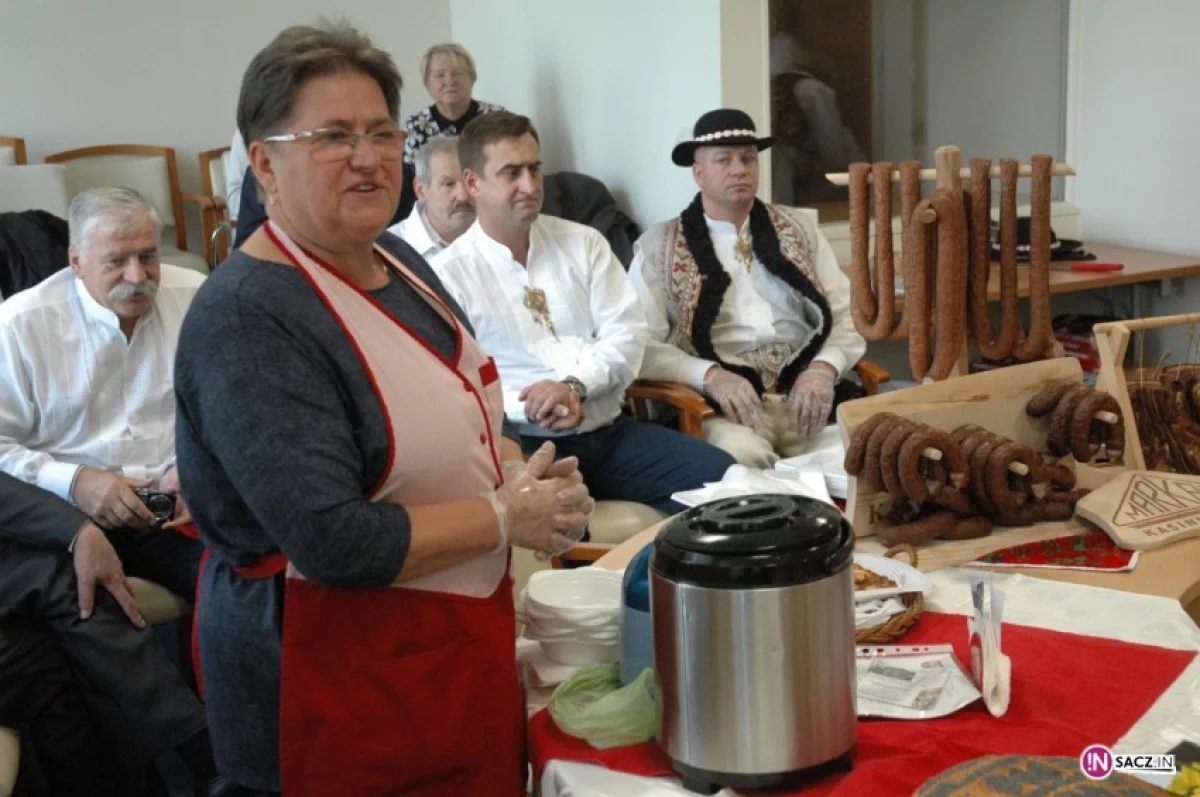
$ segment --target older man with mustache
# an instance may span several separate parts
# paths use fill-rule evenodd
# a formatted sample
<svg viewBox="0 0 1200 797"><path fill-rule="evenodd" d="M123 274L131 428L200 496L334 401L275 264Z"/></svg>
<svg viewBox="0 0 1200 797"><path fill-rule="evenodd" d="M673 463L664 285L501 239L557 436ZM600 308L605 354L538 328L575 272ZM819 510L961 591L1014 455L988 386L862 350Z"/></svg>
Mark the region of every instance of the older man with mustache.
<svg viewBox="0 0 1200 797"><path fill-rule="evenodd" d="M475 219L474 205L464 186L462 172L459 162L457 137L444 136L431 139L416 152L414 187L418 200L409 216L402 221L388 228L388 231L400 237L427 260L447 247L472 225Z"/></svg>
<svg viewBox="0 0 1200 797"><path fill-rule="evenodd" d="M69 209L70 267L0 304L0 471L68 500L93 522L43 525L35 538L0 535L0 622L46 623L61 639L86 691L96 691L94 706L126 761L142 764L175 746L201 783L215 776L201 705L168 666L159 675L117 661L151 662L152 652L133 636L120 637L98 618L69 624L60 607L76 603L78 620L88 620L93 610L93 586L100 584L97 603L118 601L135 626L142 624L124 583L125 572L158 582L186 600L193 598L202 545L176 531L190 521L175 468L175 409L173 366L180 325L204 276L159 262L160 219L152 205L130 188L100 188L76 195ZM160 523L137 492L148 488L174 497L174 516Z"/></svg>

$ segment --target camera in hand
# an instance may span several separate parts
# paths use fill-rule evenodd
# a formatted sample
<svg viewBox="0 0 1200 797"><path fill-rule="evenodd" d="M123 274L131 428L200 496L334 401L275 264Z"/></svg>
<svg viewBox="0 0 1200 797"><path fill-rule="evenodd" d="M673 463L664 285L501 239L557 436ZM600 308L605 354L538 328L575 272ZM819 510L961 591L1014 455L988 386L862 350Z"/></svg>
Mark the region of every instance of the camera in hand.
<svg viewBox="0 0 1200 797"><path fill-rule="evenodd" d="M174 516L175 504L175 499L174 495L144 488L139 488L134 491L154 516L157 522L162 523L169 521Z"/></svg>

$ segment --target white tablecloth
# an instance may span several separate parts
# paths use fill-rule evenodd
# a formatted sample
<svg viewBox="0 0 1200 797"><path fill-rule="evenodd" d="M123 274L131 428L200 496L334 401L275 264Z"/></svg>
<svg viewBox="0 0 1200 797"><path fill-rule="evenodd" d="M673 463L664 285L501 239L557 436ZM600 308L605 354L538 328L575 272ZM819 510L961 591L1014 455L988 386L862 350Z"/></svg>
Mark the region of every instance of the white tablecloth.
<svg viewBox="0 0 1200 797"><path fill-rule="evenodd" d="M1168 648L1200 651L1200 631L1175 600L1039 579L1021 575L994 575L996 586L1005 592L1004 622ZM1200 738L1200 657L1196 658L1113 749L1120 753L1164 753L1182 740ZM542 797L662 797L693 794L671 780L646 778L617 773L595 765L553 760L547 765L541 783ZM930 573L935 586L926 604L929 610L944 613L971 614L966 570L954 569ZM1086 669L1076 675L1086 681Z"/></svg>

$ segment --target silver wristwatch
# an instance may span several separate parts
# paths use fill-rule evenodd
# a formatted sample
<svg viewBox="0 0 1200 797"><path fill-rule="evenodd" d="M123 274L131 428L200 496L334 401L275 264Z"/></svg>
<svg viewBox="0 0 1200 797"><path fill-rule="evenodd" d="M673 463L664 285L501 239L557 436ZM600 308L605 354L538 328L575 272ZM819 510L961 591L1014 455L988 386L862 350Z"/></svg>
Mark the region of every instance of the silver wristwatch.
<svg viewBox="0 0 1200 797"><path fill-rule="evenodd" d="M572 389L578 396L581 402L586 401L587 395L587 386L580 380L572 376L569 376L560 381Z"/></svg>

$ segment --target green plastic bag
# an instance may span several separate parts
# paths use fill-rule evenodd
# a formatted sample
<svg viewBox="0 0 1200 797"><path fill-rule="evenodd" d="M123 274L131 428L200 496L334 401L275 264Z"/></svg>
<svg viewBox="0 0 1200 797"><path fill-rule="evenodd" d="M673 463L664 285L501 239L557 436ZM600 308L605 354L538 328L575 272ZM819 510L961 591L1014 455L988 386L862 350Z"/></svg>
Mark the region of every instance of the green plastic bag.
<svg viewBox="0 0 1200 797"><path fill-rule="evenodd" d="M604 749L646 742L655 738L659 729L659 719L654 671L648 668L634 681L622 688L618 664L591 664L583 667L556 688L548 702L548 709L557 726L567 734L583 739L595 748Z"/></svg>

